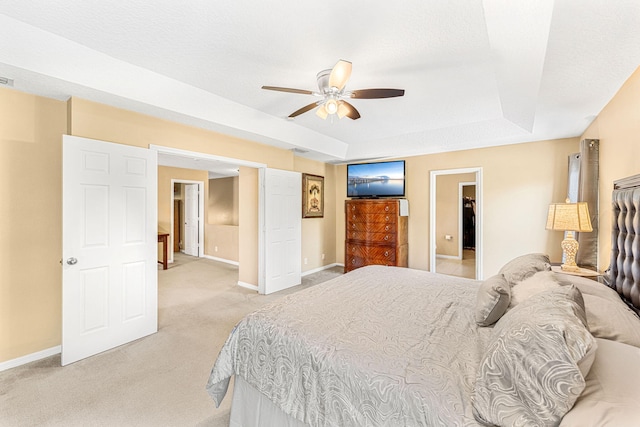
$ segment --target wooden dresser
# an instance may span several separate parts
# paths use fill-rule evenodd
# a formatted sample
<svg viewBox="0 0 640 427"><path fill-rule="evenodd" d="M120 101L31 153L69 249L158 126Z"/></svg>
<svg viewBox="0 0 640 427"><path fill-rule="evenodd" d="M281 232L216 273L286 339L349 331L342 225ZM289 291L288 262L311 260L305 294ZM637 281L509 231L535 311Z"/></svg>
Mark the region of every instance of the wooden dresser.
<svg viewBox="0 0 640 427"><path fill-rule="evenodd" d="M345 272L367 265L382 265L408 267L408 205L406 200L394 199L354 199L345 201L346 236L345 245Z"/></svg>

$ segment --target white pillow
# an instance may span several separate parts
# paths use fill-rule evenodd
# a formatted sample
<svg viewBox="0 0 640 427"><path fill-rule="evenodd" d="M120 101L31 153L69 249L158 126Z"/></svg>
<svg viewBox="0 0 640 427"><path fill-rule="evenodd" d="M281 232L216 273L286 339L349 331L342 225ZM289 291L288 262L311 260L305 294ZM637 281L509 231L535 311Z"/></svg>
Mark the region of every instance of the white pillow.
<svg viewBox="0 0 640 427"><path fill-rule="evenodd" d="M511 290L511 300L509 306L509 310L525 300L538 293L559 287L561 285L557 279L554 272L550 271L540 271L527 278L520 282L514 284Z"/></svg>
<svg viewBox="0 0 640 427"><path fill-rule="evenodd" d="M640 426L640 412L637 408L640 394L640 372L637 368L640 364L640 349L610 340L596 338L597 348L594 361L586 378L586 386L582 393L571 410L564 416L560 425L562 427L605 426L617 427L622 426Z"/></svg>
<svg viewBox="0 0 640 427"><path fill-rule="evenodd" d="M582 294L585 304L585 309L590 331L596 337L616 341L640 348L640 317L623 302L616 291L601 283L592 280L577 276L562 275L562 280L567 280L579 288Z"/></svg>

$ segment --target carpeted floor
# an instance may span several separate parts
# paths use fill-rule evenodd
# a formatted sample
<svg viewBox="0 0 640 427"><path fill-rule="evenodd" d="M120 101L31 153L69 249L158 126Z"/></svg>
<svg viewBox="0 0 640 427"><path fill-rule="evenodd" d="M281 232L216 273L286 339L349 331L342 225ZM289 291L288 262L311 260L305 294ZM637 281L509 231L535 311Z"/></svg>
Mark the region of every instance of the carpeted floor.
<svg viewBox="0 0 640 427"><path fill-rule="evenodd" d="M159 330L156 334L64 367L60 367L60 356L54 356L0 373L0 426L227 426L231 397L229 392L220 408L216 408L204 389L209 372L220 349L234 325L246 314L284 295L325 281L342 274L342 267L336 267L304 277L302 285L272 295L262 296L253 291L236 286L238 276L236 267L215 261L176 254L175 261L167 270L159 270Z"/></svg>

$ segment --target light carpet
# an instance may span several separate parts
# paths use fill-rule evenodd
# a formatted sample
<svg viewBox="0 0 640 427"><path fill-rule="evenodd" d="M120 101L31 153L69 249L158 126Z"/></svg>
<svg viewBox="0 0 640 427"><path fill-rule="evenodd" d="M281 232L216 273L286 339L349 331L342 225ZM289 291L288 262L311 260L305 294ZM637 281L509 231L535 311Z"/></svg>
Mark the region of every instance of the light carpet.
<svg viewBox="0 0 640 427"><path fill-rule="evenodd" d="M219 409L205 392L205 385L212 365L233 326L246 314L282 296L325 281L342 274L342 267L336 267L304 277L302 285L267 296L259 295L254 291L237 286L238 267L215 261L176 254L174 263L166 270L159 270L159 332L150 336L64 367L60 367L60 356L54 356L0 373L0 426L228 426L232 388Z"/></svg>

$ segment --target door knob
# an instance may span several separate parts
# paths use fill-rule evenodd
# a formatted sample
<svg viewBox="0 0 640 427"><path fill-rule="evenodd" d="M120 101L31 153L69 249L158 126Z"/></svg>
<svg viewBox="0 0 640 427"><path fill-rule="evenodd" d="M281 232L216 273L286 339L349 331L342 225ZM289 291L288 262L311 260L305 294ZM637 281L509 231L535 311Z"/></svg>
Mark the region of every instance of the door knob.
<svg viewBox="0 0 640 427"><path fill-rule="evenodd" d="M66 262L67 262L68 265L74 265L79 261L75 258L73 257L69 257L71 258L68 258Z"/></svg>

